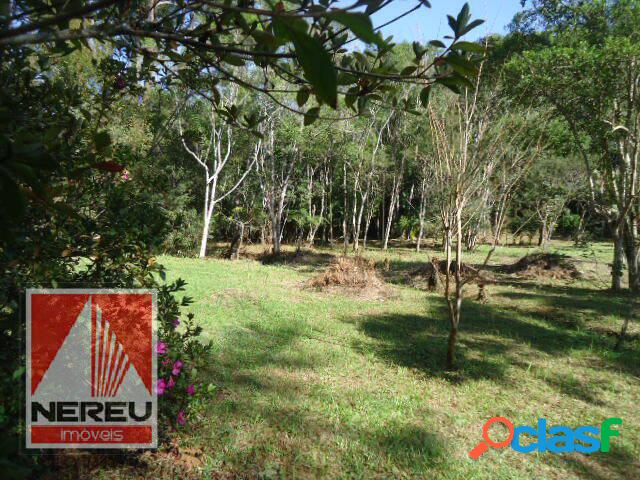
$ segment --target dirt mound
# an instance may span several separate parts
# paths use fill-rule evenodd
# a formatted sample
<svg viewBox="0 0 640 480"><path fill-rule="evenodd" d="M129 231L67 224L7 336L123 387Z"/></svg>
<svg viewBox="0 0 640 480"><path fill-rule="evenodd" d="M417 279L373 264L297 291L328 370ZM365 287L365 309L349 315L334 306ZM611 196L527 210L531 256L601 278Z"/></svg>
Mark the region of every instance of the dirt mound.
<svg viewBox="0 0 640 480"><path fill-rule="evenodd" d="M581 278L581 274L577 268L573 260L568 256L556 253L536 253L527 255L505 269L507 273L513 273L527 276L536 277L550 278L558 280L572 280Z"/></svg>
<svg viewBox="0 0 640 480"><path fill-rule="evenodd" d="M375 262L359 257L340 257L335 260L320 274L309 281L307 286L318 288L324 288L339 287L357 289L377 288L382 287L384 283L377 273L375 266Z"/></svg>

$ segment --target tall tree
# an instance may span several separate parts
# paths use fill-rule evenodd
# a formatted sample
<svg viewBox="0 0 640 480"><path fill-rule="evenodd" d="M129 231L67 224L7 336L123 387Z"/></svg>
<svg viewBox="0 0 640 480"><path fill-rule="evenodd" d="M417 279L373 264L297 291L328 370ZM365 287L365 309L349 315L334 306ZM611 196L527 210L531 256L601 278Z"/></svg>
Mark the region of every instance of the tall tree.
<svg viewBox="0 0 640 480"><path fill-rule="evenodd" d="M566 121L573 134L575 148L583 160L589 184L592 207L608 220L614 241L614 254L611 285L614 290L621 290L623 255L627 262L629 286L633 291L640 291L639 261L637 232L638 212L638 135L640 131L640 71L637 66L640 59L640 43L630 29L630 25L640 26L640 5L630 1L598 2L594 5L562 2L538 2L538 17L550 30L550 46L526 52L513 58L509 64L514 86L530 98L551 106L555 114Z"/></svg>
<svg viewBox="0 0 640 480"><path fill-rule="evenodd" d="M231 184L225 192L220 195L219 188L222 184L222 173L229 173L224 169L229 163L235 148L234 130L231 125L220 119L215 108L207 105L208 114L206 123L200 131L192 132L195 137L192 142L186 138L181 119L178 123L182 145L188 154L202 167L204 174L204 188L203 223L199 254L200 259L206 256L211 223L215 207L238 188L252 169L256 161L256 153L260 147L260 139L243 167L243 171L235 183ZM238 92L238 87L233 84L220 102L230 108L235 102ZM191 130L195 130L192 123Z"/></svg>

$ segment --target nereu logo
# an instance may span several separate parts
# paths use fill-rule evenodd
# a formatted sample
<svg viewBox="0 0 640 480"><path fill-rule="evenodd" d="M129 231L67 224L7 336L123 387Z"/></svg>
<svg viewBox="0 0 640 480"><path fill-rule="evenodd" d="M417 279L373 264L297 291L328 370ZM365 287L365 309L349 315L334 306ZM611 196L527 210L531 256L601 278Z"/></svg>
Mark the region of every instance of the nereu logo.
<svg viewBox="0 0 640 480"><path fill-rule="evenodd" d="M53 289L49 290L28 290L26 298L27 323L26 448L155 448L157 444L157 417L155 333L156 293L149 290L89 289Z"/></svg>

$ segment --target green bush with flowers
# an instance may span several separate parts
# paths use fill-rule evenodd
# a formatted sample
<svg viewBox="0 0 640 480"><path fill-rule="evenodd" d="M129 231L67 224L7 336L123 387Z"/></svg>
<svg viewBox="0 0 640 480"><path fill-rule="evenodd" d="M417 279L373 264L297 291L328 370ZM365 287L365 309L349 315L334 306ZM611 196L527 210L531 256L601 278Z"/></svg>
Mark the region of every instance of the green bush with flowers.
<svg viewBox="0 0 640 480"><path fill-rule="evenodd" d="M174 295L184 289L185 282L180 279L173 283L162 287L158 290L159 310L159 327L156 351L158 361L156 391L158 396L160 441L166 440L170 432L178 429L187 423L189 414L189 406L196 393L203 389L198 379L199 363L203 361L210 349L210 345L204 345L197 339L203 329L195 323L193 314L180 315L180 307L188 306L192 301L190 297L183 297L179 303Z"/></svg>

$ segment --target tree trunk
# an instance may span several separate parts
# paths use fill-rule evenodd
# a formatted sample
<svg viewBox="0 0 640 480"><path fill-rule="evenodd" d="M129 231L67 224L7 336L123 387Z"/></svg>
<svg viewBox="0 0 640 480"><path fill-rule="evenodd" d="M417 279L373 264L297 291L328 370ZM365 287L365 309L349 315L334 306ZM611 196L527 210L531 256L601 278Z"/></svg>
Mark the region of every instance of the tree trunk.
<svg viewBox="0 0 640 480"><path fill-rule="evenodd" d="M416 243L416 252L420 253L422 239L424 234L424 221L422 218L419 223L420 224L419 231Z"/></svg>
<svg viewBox="0 0 640 480"><path fill-rule="evenodd" d="M452 326L450 330L448 341L447 355L446 362L446 369L450 370L454 369L455 365L455 348L456 346L458 329Z"/></svg>
<svg viewBox="0 0 640 480"><path fill-rule="evenodd" d="M328 174L327 176L328 182L328 241L332 246L334 242L333 219L334 221L333 212L333 176Z"/></svg>
<svg viewBox="0 0 640 480"><path fill-rule="evenodd" d="M613 231L614 253L612 267L612 280L611 289L616 292L622 291L623 262L623 253L624 249L623 240L623 236L621 231L621 227L615 227Z"/></svg>
<svg viewBox="0 0 640 480"><path fill-rule="evenodd" d="M207 246L209 233L210 223L208 222L206 218L203 227L203 233L202 233L200 249L199 254L199 258L205 258L206 256ZM207 216L205 212L205 217Z"/></svg>
<svg viewBox="0 0 640 480"><path fill-rule="evenodd" d="M231 260L235 260L239 259L239 253L242 245L242 241L244 234L244 223L239 221L236 224L236 230L233 237L229 247L228 258Z"/></svg>
<svg viewBox="0 0 640 480"><path fill-rule="evenodd" d="M346 161L343 165L343 241L344 253L346 256L348 249L349 244L348 227L347 217L348 207L348 203L347 180L347 168Z"/></svg>
<svg viewBox="0 0 640 480"><path fill-rule="evenodd" d="M538 247L544 248L544 244L546 237L546 230L544 220L541 219L541 223L539 228Z"/></svg>
<svg viewBox="0 0 640 480"><path fill-rule="evenodd" d="M394 212L396 208L396 204L399 199L399 191L401 180L401 173L398 173L397 177L394 180L389 209L387 213L387 222L385 230L384 237L383 250L387 250L391 231L391 228L394 216ZM403 167L401 163L401 171Z"/></svg>
<svg viewBox="0 0 640 480"><path fill-rule="evenodd" d="M373 215L373 208L370 208L369 212L366 217L365 225L363 235L363 247L366 251L367 245L368 233Z"/></svg>
<svg viewBox="0 0 640 480"><path fill-rule="evenodd" d="M637 234L635 226L635 219L631 219L627 224L624 229L623 241L628 273L628 283L630 291L636 293L640 292L640 281L638 267L638 257Z"/></svg>
<svg viewBox="0 0 640 480"><path fill-rule="evenodd" d="M624 342L626 335L628 327L629 321L629 317L625 316L621 330L619 334L618 339L614 348L615 351L618 351L622 346Z"/></svg>
<svg viewBox="0 0 640 480"><path fill-rule="evenodd" d="M416 243L416 252L420 252L421 245L424 234L424 228L426 208L426 180L422 179L420 196L419 217L419 231Z"/></svg>
<svg viewBox="0 0 640 480"><path fill-rule="evenodd" d="M272 220L272 239L273 245L272 250L274 255L279 255L281 247L281 237L280 233L281 227L281 220L277 214Z"/></svg>
<svg viewBox="0 0 640 480"><path fill-rule="evenodd" d="M216 191L216 182L215 179L212 185L207 184L204 208L204 222L199 255L199 258L205 258L206 256L209 233L212 216L215 204L214 202Z"/></svg>

